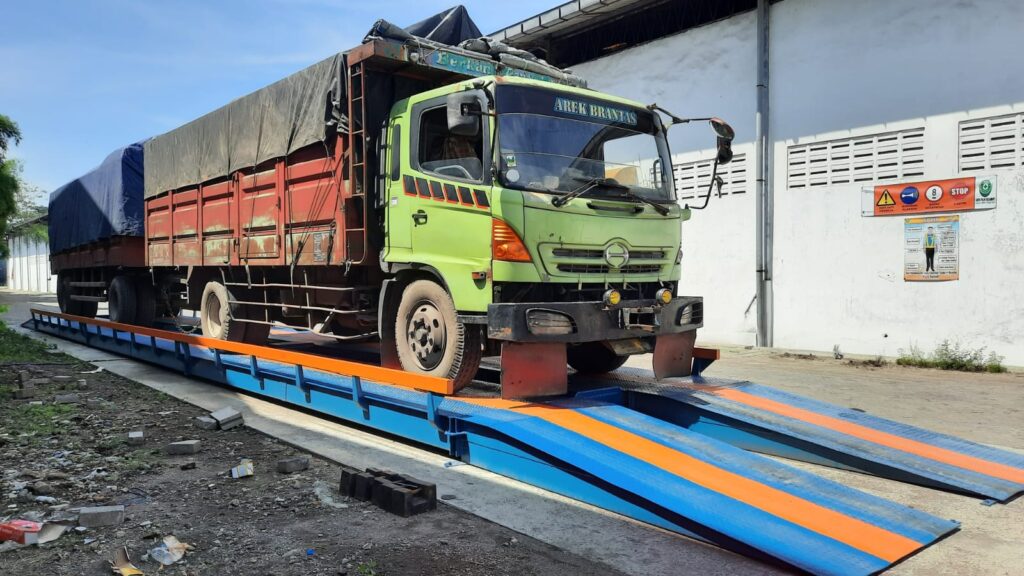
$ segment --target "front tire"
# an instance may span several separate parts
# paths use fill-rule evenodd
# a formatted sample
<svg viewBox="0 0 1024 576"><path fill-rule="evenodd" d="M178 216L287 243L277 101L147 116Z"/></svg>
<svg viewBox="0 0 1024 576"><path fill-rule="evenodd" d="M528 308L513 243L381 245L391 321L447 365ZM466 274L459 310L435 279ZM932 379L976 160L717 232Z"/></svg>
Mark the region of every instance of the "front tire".
<svg viewBox="0 0 1024 576"><path fill-rule="evenodd" d="M628 360L628 356L617 355L612 349L601 342L589 342L567 347L567 363L579 373L588 374L602 374L614 371L620 367Z"/></svg>
<svg viewBox="0 0 1024 576"><path fill-rule="evenodd" d="M467 326L459 322L453 301L447 292L437 283L427 280L416 280L405 287L395 317L395 343L399 360L405 371L453 379L455 391L463 388L471 382L478 370L482 354L481 334L476 326Z"/></svg>

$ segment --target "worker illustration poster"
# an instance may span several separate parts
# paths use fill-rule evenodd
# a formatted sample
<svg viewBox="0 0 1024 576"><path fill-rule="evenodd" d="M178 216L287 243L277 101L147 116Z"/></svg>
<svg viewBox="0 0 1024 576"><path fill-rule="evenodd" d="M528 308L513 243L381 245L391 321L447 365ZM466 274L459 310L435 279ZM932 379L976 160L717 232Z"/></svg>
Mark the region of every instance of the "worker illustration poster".
<svg viewBox="0 0 1024 576"><path fill-rule="evenodd" d="M904 281L938 281L959 280L959 215L909 218L905 219L905 262Z"/></svg>

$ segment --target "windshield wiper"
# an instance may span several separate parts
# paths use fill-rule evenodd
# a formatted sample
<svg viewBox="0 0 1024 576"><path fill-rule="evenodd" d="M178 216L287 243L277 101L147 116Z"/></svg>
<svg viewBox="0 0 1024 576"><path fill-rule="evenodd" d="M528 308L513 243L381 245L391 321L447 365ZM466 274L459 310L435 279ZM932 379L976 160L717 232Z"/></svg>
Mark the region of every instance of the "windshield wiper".
<svg viewBox="0 0 1024 576"><path fill-rule="evenodd" d="M585 181L586 183L580 187L561 196L556 197L552 200L552 204L557 207L563 207L568 201L581 196L599 186L618 190L629 191L628 187L607 178L598 177L592 179L586 180L579 178L573 178L580 181Z"/></svg>
<svg viewBox="0 0 1024 576"><path fill-rule="evenodd" d="M628 188L623 189L623 195L627 197L635 200L650 206L658 213L663 216L669 216L670 210L664 206L637 194Z"/></svg>

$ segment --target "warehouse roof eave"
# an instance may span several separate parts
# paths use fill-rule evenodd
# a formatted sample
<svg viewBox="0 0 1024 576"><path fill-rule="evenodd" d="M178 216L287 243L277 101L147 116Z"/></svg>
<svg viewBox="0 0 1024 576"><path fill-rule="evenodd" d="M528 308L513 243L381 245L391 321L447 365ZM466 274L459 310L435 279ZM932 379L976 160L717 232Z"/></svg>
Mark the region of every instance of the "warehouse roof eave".
<svg viewBox="0 0 1024 576"><path fill-rule="evenodd" d="M570 0L550 10L526 19L501 30L493 32L490 36L516 46L533 43L555 34L568 34L623 14L627 9L632 10L665 1L663 0Z"/></svg>

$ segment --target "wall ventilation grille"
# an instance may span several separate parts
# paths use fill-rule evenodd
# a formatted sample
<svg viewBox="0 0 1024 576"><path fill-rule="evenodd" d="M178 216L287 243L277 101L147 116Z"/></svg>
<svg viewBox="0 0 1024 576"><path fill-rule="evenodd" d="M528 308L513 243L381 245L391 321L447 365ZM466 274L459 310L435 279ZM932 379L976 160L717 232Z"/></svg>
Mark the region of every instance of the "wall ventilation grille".
<svg viewBox="0 0 1024 576"><path fill-rule="evenodd" d="M787 155L787 188L804 188L897 180L924 176L924 127L894 132L790 146Z"/></svg>
<svg viewBox="0 0 1024 576"><path fill-rule="evenodd" d="M699 160L690 162L673 164L672 170L676 192L679 199L684 200L690 200L704 197L710 182L713 160ZM746 193L748 183L746 157L744 153L736 154L729 164L718 167L718 175L724 180L720 195L715 189L714 196L721 196L742 194Z"/></svg>
<svg viewBox="0 0 1024 576"><path fill-rule="evenodd" d="M963 121L959 125L959 172L965 172L1016 167L1024 164L1024 113Z"/></svg>

